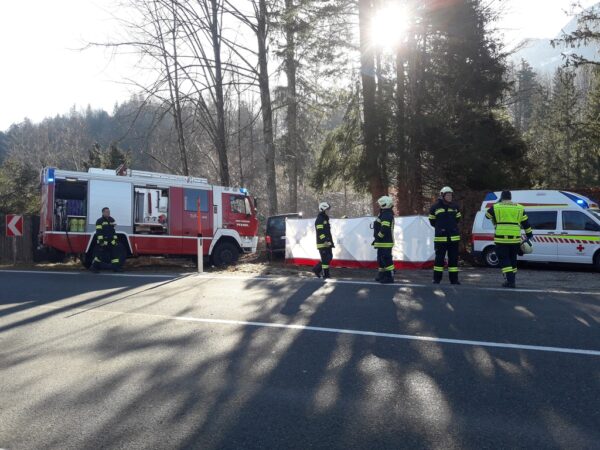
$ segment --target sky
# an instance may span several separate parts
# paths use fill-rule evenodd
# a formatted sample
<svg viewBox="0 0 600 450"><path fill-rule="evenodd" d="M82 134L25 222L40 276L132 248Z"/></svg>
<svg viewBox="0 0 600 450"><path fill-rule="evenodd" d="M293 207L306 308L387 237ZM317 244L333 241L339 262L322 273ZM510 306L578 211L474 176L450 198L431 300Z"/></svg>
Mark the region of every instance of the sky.
<svg viewBox="0 0 600 450"><path fill-rule="evenodd" d="M107 49L97 48L81 50L87 42L105 42L121 30L114 16L124 14L125 10L118 8L115 0L0 0L0 52L3 62L0 72L0 131L27 118L37 123L46 117L66 113L74 106L83 111L89 104L94 109L104 109L111 113L115 103L126 101L135 90L126 79L135 79L142 75L136 68L137 57L133 55L115 55ZM525 38L551 38L570 20L565 14L573 0L494 0L503 6L504 16L499 25L508 46L515 45ZM599 0L582 0L583 7L593 4Z"/></svg>

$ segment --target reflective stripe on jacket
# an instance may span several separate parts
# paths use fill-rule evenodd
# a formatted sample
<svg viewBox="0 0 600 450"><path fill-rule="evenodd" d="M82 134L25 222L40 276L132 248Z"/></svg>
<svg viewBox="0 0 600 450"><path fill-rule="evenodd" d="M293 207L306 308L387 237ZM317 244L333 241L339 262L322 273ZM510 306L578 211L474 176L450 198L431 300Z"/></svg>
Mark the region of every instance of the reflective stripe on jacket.
<svg viewBox="0 0 600 450"><path fill-rule="evenodd" d="M508 201L501 201L493 205L486 213L486 217L492 221L496 227L494 242L497 244L521 244L521 228L523 228L528 238L533 236L531 227L522 205Z"/></svg>
<svg viewBox="0 0 600 450"><path fill-rule="evenodd" d="M116 224L114 218L110 217L106 218L103 216L96 221L96 241L98 244L105 245L109 244L116 245L117 243L117 238L115 230L115 226Z"/></svg>
<svg viewBox="0 0 600 450"><path fill-rule="evenodd" d="M374 248L392 248L394 245L394 217L392 209L382 209L373 226L374 234Z"/></svg>
<svg viewBox="0 0 600 450"><path fill-rule="evenodd" d="M460 241L460 234L458 226L458 223L462 217L457 204L453 203L446 203L440 198L436 203L431 206L429 213L429 219L431 226L435 228L435 242L455 242Z"/></svg>
<svg viewBox="0 0 600 450"><path fill-rule="evenodd" d="M329 219L328 215L324 212L320 212L317 217L315 221L316 241L318 249L324 248L328 248L332 246L332 239L330 226Z"/></svg>

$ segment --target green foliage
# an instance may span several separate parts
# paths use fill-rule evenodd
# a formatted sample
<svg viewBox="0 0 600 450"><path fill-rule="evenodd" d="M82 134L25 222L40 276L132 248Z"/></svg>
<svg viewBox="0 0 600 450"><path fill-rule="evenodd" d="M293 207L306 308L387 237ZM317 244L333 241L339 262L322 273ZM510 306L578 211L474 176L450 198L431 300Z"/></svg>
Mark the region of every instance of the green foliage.
<svg viewBox="0 0 600 450"><path fill-rule="evenodd" d="M398 151L392 166L399 195L400 212L411 213L422 211L424 197L428 197L444 185L450 185L458 189L495 189L528 185L526 154L526 145L507 118L501 103L509 87L505 77L507 68L500 45L487 31L490 14L480 1L466 0L424 10L420 27L422 35L407 49L405 72L404 120L398 143ZM402 202L411 202L404 208Z"/></svg>
<svg viewBox="0 0 600 450"><path fill-rule="evenodd" d="M565 53L566 59L565 66L572 66L576 67L588 65L600 66L600 62L596 59L590 59L578 52L576 49L589 45L593 43L600 44L600 2L591 7L580 11L577 15L577 27L574 31L564 34L551 42L554 47L561 46L572 50Z"/></svg>
<svg viewBox="0 0 600 450"><path fill-rule="evenodd" d="M100 147L98 143L95 143L89 151L88 156L88 161L84 162L84 166L86 170L93 167L95 168L116 169L123 164L128 165L131 163L131 154L124 152L118 148L117 144L113 142L104 152Z"/></svg>
<svg viewBox="0 0 600 450"><path fill-rule="evenodd" d="M343 96L342 101L347 100L348 104L341 124L328 134L321 149L316 166L311 175L311 186L319 193L329 190L338 189L342 186L352 185L356 191L365 191L365 184L364 173L361 169L362 158L360 97L357 91L350 95Z"/></svg>
<svg viewBox="0 0 600 450"><path fill-rule="evenodd" d="M40 209L39 178L39 172L30 164L16 158L7 158L0 168L0 213L38 214Z"/></svg>
<svg viewBox="0 0 600 450"><path fill-rule="evenodd" d="M532 116L531 126L525 136L529 146L528 157L533 168L532 177L535 186L545 188L592 187L600 184L600 132L598 119L600 115L600 71L594 71L592 87L587 98L577 82L583 73L569 69L557 69L553 82L552 90L543 90L535 98L535 105Z"/></svg>

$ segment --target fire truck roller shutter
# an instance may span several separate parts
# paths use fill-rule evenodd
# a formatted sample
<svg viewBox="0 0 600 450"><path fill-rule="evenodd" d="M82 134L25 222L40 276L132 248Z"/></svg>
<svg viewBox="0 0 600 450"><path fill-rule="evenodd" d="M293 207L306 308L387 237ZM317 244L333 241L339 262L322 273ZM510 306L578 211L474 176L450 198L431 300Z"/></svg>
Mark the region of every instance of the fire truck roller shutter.
<svg viewBox="0 0 600 450"><path fill-rule="evenodd" d="M111 216L115 219L117 232L133 233L133 188L132 183L116 181L91 180L89 185L88 196L88 217L87 232L95 232L95 222L101 215L102 207L109 207L111 212Z"/></svg>

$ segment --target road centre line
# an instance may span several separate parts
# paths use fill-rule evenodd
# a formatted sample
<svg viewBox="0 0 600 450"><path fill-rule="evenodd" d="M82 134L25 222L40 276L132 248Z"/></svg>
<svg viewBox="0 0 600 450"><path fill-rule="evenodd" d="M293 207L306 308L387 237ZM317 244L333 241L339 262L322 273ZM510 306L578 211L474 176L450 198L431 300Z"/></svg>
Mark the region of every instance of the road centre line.
<svg viewBox="0 0 600 450"><path fill-rule="evenodd" d="M0 270L0 274L5 273L30 274L62 275L76 275L89 274L95 276L127 277L134 278L179 278L189 275L193 275L193 273L184 273L162 274L145 274L123 273L105 273L93 274L89 272L75 271L72 272L62 271L27 270Z"/></svg>
<svg viewBox="0 0 600 450"><path fill-rule="evenodd" d="M600 350L593 350L531 345L504 343L444 338L425 336L399 334L357 330L301 325L236 320L199 318L183 316L171 316L158 314L134 313L101 309L71 308L82 312L103 313L118 315L124 315L187 322L255 327L319 332L324 333L354 335L358 336L377 337L401 340L448 344L506 349L539 351L544 352L582 355L591 356L600 356ZM40 305L39 308L58 309L65 309L65 307L58 307L47 305Z"/></svg>

